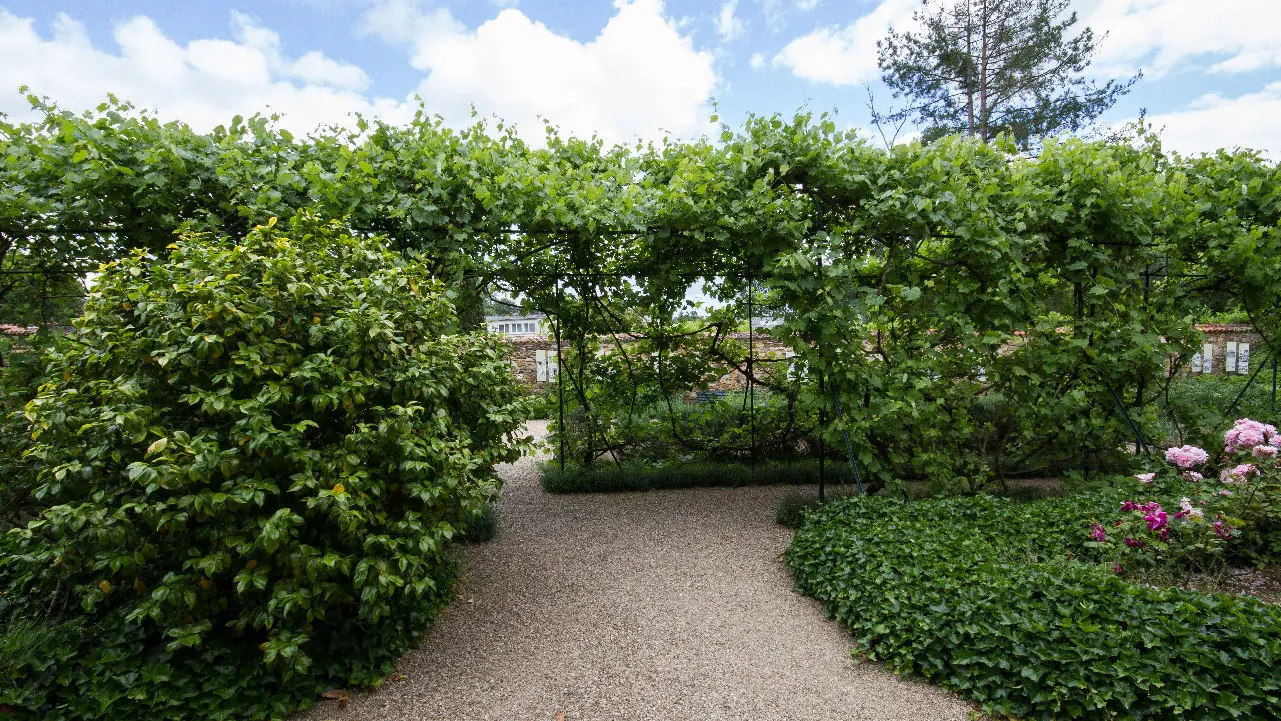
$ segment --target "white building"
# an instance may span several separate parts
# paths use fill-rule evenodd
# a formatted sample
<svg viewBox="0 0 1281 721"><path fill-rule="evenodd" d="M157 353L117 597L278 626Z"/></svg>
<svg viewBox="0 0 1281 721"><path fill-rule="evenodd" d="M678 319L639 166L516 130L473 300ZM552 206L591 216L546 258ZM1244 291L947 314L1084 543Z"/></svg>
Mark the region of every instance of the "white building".
<svg viewBox="0 0 1281 721"><path fill-rule="evenodd" d="M485 320L489 331L507 336L546 336L548 329L545 316L538 314L533 315L513 316L487 316Z"/></svg>

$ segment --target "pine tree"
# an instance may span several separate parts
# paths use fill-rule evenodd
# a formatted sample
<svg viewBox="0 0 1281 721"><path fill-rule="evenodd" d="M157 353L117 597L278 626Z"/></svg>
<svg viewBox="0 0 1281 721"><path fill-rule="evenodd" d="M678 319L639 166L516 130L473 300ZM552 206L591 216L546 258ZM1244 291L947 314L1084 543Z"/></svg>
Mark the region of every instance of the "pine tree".
<svg viewBox="0 0 1281 721"><path fill-rule="evenodd" d="M910 118L924 125L926 140L957 131L988 141L1001 132L1009 132L1020 146L1027 147L1037 137L1082 130L1116 102L1141 77L1141 73L1125 81L1111 80L1101 86L1083 77L1101 41L1088 26L1075 35L1069 35L1078 18L1075 12L1068 12L1072 0L923 0L923 8L913 15L918 31L896 32L892 27L887 37L878 43L879 65L895 97L909 99L911 106L880 119L898 121Z"/></svg>

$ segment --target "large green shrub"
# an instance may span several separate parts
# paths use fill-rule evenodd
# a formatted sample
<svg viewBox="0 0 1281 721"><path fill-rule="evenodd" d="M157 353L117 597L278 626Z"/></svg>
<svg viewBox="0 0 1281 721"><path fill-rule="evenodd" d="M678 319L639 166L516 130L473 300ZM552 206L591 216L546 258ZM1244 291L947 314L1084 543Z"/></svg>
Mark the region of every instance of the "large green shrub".
<svg viewBox="0 0 1281 721"><path fill-rule="evenodd" d="M23 413L25 406L35 395L43 377L44 369L41 359L43 351L57 342L58 336L52 333L43 332L35 335L0 338L0 532L23 522L38 509L39 503L30 495L36 481L36 465L25 454L31 443L29 427Z"/></svg>
<svg viewBox="0 0 1281 721"><path fill-rule="evenodd" d="M1281 715L1281 609L1252 600L1131 584L1089 557L1090 519L1115 514L1123 495L1110 491L1020 505L988 497L906 503L873 497L836 501L808 514L787 553L799 590L824 602L830 614L854 633L862 652L900 672L925 676L980 702L988 713L1031 719L1277 719Z"/></svg>
<svg viewBox="0 0 1281 721"><path fill-rule="evenodd" d="M434 619L449 597L453 575L446 548L468 518L493 497L499 484L492 467L519 454L511 439L525 408L495 339L459 331L447 290L420 265L304 213L288 227L260 227L236 244L188 238L161 261L138 254L105 269L70 342L51 358L51 380L27 409L41 471L35 494L50 505L36 520L7 534L3 576L6 612L15 617L53 610L50 622L86 629L79 642L30 659L17 688L0 689L0 700L40 718L258 718L285 714L327 686L374 683Z"/></svg>

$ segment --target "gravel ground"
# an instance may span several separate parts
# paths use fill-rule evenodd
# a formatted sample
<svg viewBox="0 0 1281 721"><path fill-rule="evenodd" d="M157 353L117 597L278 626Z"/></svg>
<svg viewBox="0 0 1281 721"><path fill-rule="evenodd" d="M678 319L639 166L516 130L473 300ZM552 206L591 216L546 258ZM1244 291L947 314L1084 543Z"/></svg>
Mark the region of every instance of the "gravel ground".
<svg viewBox="0 0 1281 721"><path fill-rule="evenodd" d="M372 695L354 693L343 709L336 701L321 701L294 721L405 721L634 719L887 720L966 720L972 706L938 688L897 678L880 666L851 658L851 637L826 617L818 603L795 594L791 575L780 558L791 533L772 522L777 503L791 488L696 489L628 494L554 495L541 492L532 458L501 468L505 480L497 539L465 550L466 576L455 601L421 645L401 658L397 674ZM541 435L544 422L530 428Z"/></svg>

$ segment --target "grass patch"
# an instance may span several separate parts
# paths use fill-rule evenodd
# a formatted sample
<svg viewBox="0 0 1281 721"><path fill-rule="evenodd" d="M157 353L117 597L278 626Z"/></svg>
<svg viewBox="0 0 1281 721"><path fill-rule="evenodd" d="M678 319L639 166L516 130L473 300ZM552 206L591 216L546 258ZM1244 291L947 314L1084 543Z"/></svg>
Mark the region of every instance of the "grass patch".
<svg viewBox="0 0 1281 721"><path fill-rule="evenodd" d="M569 467L562 471L555 463L547 462L541 466L541 483L544 491L554 493L620 492L703 487L728 487L813 484L818 482L818 462L761 464L754 466L746 464L718 463L691 464L666 467L626 463L619 466L602 466L595 469ZM827 483L854 485L853 472L844 464L828 463L825 472Z"/></svg>
<svg viewBox="0 0 1281 721"><path fill-rule="evenodd" d="M1281 608L1250 599L1129 583L1095 560L1086 544L1091 520L1113 515L1125 491L1105 491L1021 504L988 496L910 502L871 497L839 500L808 512L786 555L800 591L823 602L830 614L855 635L860 652L903 674L923 676L979 702L986 713L999 717L1117 719L1175 718L1204 720L1281 718Z"/></svg>

